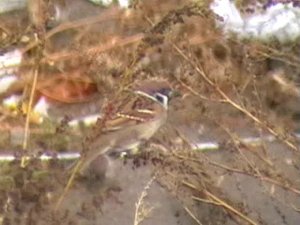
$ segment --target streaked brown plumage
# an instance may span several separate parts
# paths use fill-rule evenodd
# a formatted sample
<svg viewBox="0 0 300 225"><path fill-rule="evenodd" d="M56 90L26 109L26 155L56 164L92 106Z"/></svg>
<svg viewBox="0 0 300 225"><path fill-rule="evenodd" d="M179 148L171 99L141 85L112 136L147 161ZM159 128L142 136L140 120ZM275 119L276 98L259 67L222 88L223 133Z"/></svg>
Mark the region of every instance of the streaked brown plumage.
<svg viewBox="0 0 300 225"><path fill-rule="evenodd" d="M150 139L154 134L165 122L167 118L167 100L171 94L171 90L170 86L167 82L157 81L143 82L133 93L126 93L126 95L122 97L122 101L111 108L110 113L104 117L100 126L93 134L89 136L86 142L86 148L82 154L80 172L83 173L88 167L91 162L99 156L111 150L124 150L136 148L141 142Z"/></svg>

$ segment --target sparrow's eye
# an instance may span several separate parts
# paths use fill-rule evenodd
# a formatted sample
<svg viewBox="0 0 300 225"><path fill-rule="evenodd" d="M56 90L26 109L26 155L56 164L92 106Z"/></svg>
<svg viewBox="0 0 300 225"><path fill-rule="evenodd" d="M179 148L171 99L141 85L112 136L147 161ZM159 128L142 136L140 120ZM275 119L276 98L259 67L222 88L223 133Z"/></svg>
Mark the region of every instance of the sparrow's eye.
<svg viewBox="0 0 300 225"><path fill-rule="evenodd" d="M167 108L168 104L168 98L167 96L160 93L156 93L154 96L158 102L160 102L163 106Z"/></svg>

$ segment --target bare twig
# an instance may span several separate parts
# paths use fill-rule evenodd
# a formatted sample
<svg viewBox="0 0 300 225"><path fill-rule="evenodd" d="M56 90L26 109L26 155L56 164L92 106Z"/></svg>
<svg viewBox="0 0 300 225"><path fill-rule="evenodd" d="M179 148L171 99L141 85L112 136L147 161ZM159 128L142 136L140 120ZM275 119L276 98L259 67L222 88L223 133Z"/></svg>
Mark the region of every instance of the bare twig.
<svg viewBox="0 0 300 225"><path fill-rule="evenodd" d="M264 122L250 112L245 108L233 100L215 83L208 77L200 66L184 53L182 49L180 49L177 45L173 43L172 45L175 50L188 62L192 65L196 72L202 77L205 82L215 89L215 90L224 100L226 102L244 114L257 124L264 128L268 131L278 139L284 143L291 149L297 152L299 152L299 150L297 146L288 139L292 139L290 137L286 137L283 135L279 133L265 122Z"/></svg>
<svg viewBox="0 0 300 225"><path fill-rule="evenodd" d="M57 61L66 60L70 58L73 58L82 56L83 54L91 57L95 55L112 49L118 47L122 47L130 44L135 43L143 39L144 35L142 34L137 34L132 36L124 38L120 38L113 41L113 42L101 44L97 46L89 47L91 48L81 50L80 52L76 51L71 51L49 55L49 56L42 60L42 62L50 60L51 61Z"/></svg>
<svg viewBox="0 0 300 225"><path fill-rule="evenodd" d="M182 80L178 79L177 79L180 84L185 88L191 92L193 94L199 97L204 100L208 101L223 102L227 102L223 99L215 99L209 98L201 94L185 83Z"/></svg>
<svg viewBox="0 0 300 225"><path fill-rule="evenodd" d="M245 175L254 177L258 178L263 181L274 184L282 188L290 191L298 195L300 195L300 190L288 184L283 183L285 182L275 180L269 177L261 175L262 174L252 174L246 171L230 167L226 165L212 161L208 159L207 158L208 163L214 166L227 170L231 172L244 174Z"/></svg>
<svg viewBox="0 0 300 225"><path fill-rule="evenodd" d="M214 201L201 198L194 196L192 196L192 199L196 200L200 202L206 203L207 204L211 204L219 206L222 205Z"/></svg>
<svg viewBox="0 0 300 225"><path fill-rule="evenodd" d="M213 203L221 206L227 210L233 213L250 224L253 225L258 225L258 223L257 223L239 211L232 206L227 203L221 199L210 192L206 190L203 190L204 194L205 194L216 203ZM197 187L194 185L188 182L184 181L181 182L186 186L195 190L199 191Z"/></svg>
<svg viewBox="0 0 300 225"><path fill-rule="evenodd" d="M200 220L196 218L196 217L191 211L188 207L184 206L185 211L189 214L194 221L199 225L204 225L199 221Z"/></svg>
<svg viewBox="0 0 300 225"><path fill-rule="evenodd" d="M82 26L91 25L91 24L103 22L112 20L113 19L117 19L119 16L120 15L115 12L117 11L110 11L109 13L107 12L104 14L98 15L94 17L90 17L82 19L75 21L63 23L60 25L51 30L45 34L45 38L46 40L50 38L54 35L63 31L71 29L78 28ZM22 53L24 53L35 47L39 44L39 40L36 40L35 38L35 40L27 45L22 51Z"/></svg>
<svg viewBox="0 0 300 225"><path fill-rule="evenodd" d="M29 131L30 118L31 114L31 110L33 103L34 96L37 83L38 75L38 66L40 65L36 65L36 68L34 68L33 77L33 82L32 84L30 96L28 106L26 111L27 111L25 126L24 136L22 148L24 149L22 150L27 150L28 145ZM22 157L21 162L21 167L24 168L26 163L26 157Z"/></svg>
<svg viewBox="0 0 300 225"><path fill-rule="evenodd" d="M292 207L296 212L300 213L300 208L295 206L296 205L292 205Z"/></svg>
<svg viewBox="0 0 300 225"><path fill-rule="evenodd" d="M247 171L241 169L229 167L229 166L210 160L208 157L203 154L201 157L202 158L206 160L206 162L207 162L212 165L231 172L238 173L253 177L258 178L263 181L273 184L282 188L286 190L288 190L298 195L300 195L300 189L294 187L281 181L276 180L272 178L265 176L260 173L253 174ZM196 158L192 158L180 155L175 152L172 152L174 156L175 156L178 158L183 159L186 161L193 161L199 163L203 163L203 162Z"/></svg>
<svg viewBox="0 0 300 225"><path fill-rule="evenodd" d="M144 202L145 199L148 194L148 190L149 190L151 185L156 178L155 174L149 181L144 188L135 205L134 223L134 225L140 225L143 220L148 217L151 212L153 209L153 207L147 208L149 207L145 207Z"/></svg>
<svg viewBox="0 0 300 225"><path fill-rule="evenodd" d="M65 197L70 189L74 181L76 175L79 169L82 164L83 161L81 160L79 160L76 164L73 170L72 171L70 178L68 180L67 184L64 188L63 192L60 196L58 200L55 205L54 209L57 210L58 210Z"/></svg>

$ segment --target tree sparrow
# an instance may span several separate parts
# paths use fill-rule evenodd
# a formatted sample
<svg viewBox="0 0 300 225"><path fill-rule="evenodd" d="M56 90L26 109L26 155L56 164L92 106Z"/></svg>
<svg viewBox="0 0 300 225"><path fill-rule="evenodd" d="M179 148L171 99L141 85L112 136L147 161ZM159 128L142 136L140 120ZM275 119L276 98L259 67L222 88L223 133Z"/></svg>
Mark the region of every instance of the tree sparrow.
<svg viewBox="0 0 300 225"><path fill-rule="evenodd" d="M140 85L132 92L122 95L121 103L113 106L107 107L109 112L101 120L99 125L91 136L88 136L86 141L79 166L79 173L84 173L89 166L97 157L102 155L109 151L127 150L136 148L142 142L151 138L155 133L165 122L167 118L168 101L172 94L172 90L169 84L164 81L147 81Z"/></svg>

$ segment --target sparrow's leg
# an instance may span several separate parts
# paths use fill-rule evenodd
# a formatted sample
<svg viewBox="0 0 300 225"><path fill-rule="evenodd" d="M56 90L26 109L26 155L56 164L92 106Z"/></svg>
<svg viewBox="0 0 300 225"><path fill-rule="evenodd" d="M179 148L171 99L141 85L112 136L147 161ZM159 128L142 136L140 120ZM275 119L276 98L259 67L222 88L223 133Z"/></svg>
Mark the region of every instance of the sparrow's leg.
<svg viewBox="0 0 300 225"><path fill-rule="evenodd" d="M146 139L141 139L138 146L135 147L129 150L128 153L130 155L134 155L138 154L142 151L148 147L150 142Z"/></svg>

